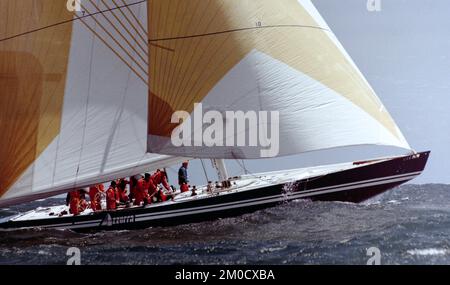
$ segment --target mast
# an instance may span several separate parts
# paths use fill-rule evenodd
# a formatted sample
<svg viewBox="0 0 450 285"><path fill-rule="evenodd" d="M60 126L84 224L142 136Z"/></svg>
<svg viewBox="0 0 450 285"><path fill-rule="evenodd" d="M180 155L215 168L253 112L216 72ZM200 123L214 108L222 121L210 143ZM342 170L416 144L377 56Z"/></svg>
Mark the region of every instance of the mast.
<svg viewBox="0 0 450 285"><path fill-rule="evenodd" d="M214 167L215 168L216 168L218 175L220 181L223 182L227 181L229 178L228 172L226 168L225 160L223 159L213 159L211 160Z"/></svg>

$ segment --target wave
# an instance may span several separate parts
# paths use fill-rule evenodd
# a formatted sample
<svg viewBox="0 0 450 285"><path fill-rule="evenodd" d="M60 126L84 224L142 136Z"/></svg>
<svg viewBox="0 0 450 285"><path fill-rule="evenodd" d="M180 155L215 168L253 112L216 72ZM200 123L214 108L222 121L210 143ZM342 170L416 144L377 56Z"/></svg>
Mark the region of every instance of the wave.
<svg viewBox="0 0 450 285"><path fill-rule="evenodd" d="M450 250L446 249L433 248L429 248L427 249L418 249L408 250L407 253L411 255L418 256L444 256L450 254Z"/></svg>

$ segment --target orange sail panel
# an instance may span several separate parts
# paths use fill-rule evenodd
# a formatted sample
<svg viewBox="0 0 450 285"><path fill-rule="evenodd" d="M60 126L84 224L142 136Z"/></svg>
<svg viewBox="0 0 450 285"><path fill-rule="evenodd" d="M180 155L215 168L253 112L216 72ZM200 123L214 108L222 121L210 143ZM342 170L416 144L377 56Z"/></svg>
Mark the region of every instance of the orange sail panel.
<svg viewBox="0 0 450 285"><path fill-rule="evenodd" d="M342 137L355 134L353 141L348 139L335 139L333 132L328 138L308 132L310 128L321 128L322 123L305 127L285 119L281 113L280 124L281 135L291 133L291 138L279 140L292 146L291 140L304 140L303 144L292 147L281 145L283 155L348 145L369 144L385 144L409 147L390 115L380 101L373 90L309 0L191 0L152 0L148 4L150 56L149 129L148 147L149 151L175 155L187 155L198 157L214 155L214 151L207 151L203 148L174 148L170 142L170 136L178 124L171 124L171 117L175 111L193 112L195 103L204 103L210 109L221 111L250 110L261 111L287 111L284 105L276 101L284 101L287 106L293 106L292 101L297 104L297 110L310 111L313 116L321 117L320 112L328 112L334 108L353 108L352 114L365 117L361 122L370 121L375 128L376 137L367 137L365 132L358 138L358 129L362 126L356 126L351 121L360 119L347 117L329 128L340 128L336 135ZM232 149L221 151L218 147L217 158L231 158ZM239 90L231 85L235 84L243 86L251 81L253 85ZM328 94L321 99L309 104L313 92L316 98ZM244 154L239 158L258 158ZM306 121L318 121L310 116ZM289 75L296 79L288 81ZM234 103L242 98L240 105ZM318 142L325 139L330 143ZM295 112L289 116L295 117Z"/></svg>
<svg viewBox="0 0 450 285"><path fill-rule="evenodd" d="M70 47L72 28L71 23L31 32L35 30L71 19L73 15L67 11L65 1L43 0L5 0L0 2L0 130L3 137L0 149L0 196L13 184L51 142L59 132L61 120L61 114Z"/></svg>
<svg viewBox="0 0 450 285"><path fill-rule="evenodd" d="M146 153L148 100L147 71L148 60L147 21L147 3L142 1L124 0L83 0L80 5L68 6L69 2L64 0L0 0L0 131L4 138L0 146L0 207L17 204L47 197L96 184L169 166L186 159Z"/></svg>

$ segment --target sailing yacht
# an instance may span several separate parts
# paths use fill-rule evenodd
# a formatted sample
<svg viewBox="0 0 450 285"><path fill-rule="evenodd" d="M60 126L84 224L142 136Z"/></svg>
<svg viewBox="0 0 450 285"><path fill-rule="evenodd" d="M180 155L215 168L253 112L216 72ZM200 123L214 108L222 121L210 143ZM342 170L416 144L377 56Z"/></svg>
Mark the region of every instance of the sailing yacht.
<svg viewBox="0 0 450 285"><path fill-rule="evenodd" d="M67 210L65 205L38 209L0 220L0 228L41 227L82 231L131 229L188 223L239 215L298 199L362 202L419 176L425 168L430 152L415 153L369 84L314 6L309 0L162 0L73 0L68 1L38 0L4 0L0 4L0 130L5 139L0 146L0 207L29 202L117 179L176 165L189 158L213 160L222 183L210 192L207 186L197 187L197 195L179 194L173 200L162 203L98 212L87 210L78 216L57 214ZM197 136L199 126L190 129L193 142L174 146L172 134L190 122L189 117L174 123L173 114L179 111L195 115L200 104L207 111L223 114L230 112L278 112L278 119L263 121L268 130L277 129L278 151L274 157L360 145L380 145L400 148L404 154L361 161L231 177L227 173L224 159L260 159L266 145L221 144L212 136ZM234 142L253 127L235 128L233 120L224 120L225 137Z"/></svg>

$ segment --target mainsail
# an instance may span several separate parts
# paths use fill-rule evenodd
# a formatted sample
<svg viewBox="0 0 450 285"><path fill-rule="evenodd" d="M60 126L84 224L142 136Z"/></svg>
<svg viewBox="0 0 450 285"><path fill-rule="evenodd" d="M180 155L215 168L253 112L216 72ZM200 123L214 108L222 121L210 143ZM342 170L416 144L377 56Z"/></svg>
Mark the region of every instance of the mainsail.
<svg viewBox="0 0 450 285"><path fill-rule="evenodd" d="M0 206L22 202L117 178L135 174L178 163L181 158L150 154L146 154L147 128L147 94L148 48L146 27L147 23L147 10L145 1L125 0L82 0L80 6L74 5L74 11L68 12L70 7L65 0L1 0L0 5L0 132L2 136L0 147Z"/></svg>
<svg viewBox="0 0 450 285"><path fill-rule="evenodd" d="M260 158L260 147L228 146L204 142L203 146L175 146L171 139L172 132L181 126L171 121L175 111L186 111L193 114L196 103L202 103L203 108L224 113L228 111L279 111L279 156L354 145L386 145L410 149L406 140L382 103L311 2L306 0L153 0L148 2L150 55L150 82L148 150L152 152L193 157L218 158ZM235 132L220 135L234 138L247 134ZM199 130L194 127L189 137L194 138ZM233 120L224 124L235 124Z"/></svg>

